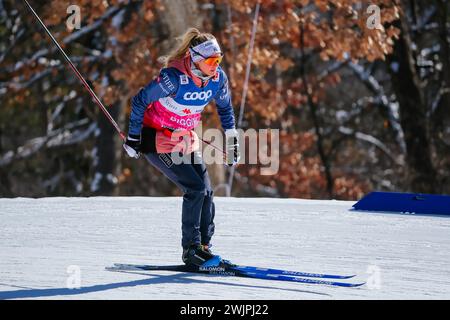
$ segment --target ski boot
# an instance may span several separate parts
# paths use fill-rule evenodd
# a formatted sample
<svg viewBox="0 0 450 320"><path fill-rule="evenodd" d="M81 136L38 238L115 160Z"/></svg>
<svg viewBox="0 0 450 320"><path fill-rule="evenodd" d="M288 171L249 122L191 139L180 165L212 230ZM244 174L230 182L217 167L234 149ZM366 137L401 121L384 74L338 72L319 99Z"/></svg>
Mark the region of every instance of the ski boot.
<svg viewBox="0 0 450 320"><path fill-rule="evenodd" d="M221 260L220 256L212 254L211 249L206 245L196 244L184 249L182 257L183 262L187 265L192 265L200 267L210 267L219 265Z"/></svg>

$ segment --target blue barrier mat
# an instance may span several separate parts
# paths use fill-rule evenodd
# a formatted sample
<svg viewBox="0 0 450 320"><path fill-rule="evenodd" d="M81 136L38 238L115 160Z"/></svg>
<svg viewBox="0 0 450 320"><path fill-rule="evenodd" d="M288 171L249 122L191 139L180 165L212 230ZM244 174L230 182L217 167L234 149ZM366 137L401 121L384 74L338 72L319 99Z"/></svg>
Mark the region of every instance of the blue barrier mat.
<svg viewBox="0 0 450 320"><path fill-rule="evenodd" d="M377 211L396 212L421 214L450 215L450 196L445 195L423 194L408 193L382 192L374 191L365 196L355 204L353 206L354 210Z"/></svg>

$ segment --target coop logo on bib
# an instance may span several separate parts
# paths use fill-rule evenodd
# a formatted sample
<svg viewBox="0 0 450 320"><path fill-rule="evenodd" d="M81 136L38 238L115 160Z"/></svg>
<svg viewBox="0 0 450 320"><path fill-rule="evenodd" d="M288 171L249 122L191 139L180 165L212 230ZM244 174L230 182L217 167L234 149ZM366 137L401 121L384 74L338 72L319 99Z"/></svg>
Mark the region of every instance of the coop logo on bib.
<svg viewBox="0 0 450 320"><path fill-rule="evenodd" d="M186 92L183 97L186 100L202 100L207 101L212 95L212 91L210 90L206 91L200 92Z"/></svg>

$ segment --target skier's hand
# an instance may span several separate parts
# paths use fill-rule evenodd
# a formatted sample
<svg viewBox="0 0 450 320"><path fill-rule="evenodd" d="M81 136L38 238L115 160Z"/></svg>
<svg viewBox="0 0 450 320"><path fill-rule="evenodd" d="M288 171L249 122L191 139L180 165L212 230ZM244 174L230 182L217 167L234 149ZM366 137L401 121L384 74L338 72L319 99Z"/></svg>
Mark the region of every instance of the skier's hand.
<svg viewBox="0 0 450 320"><path fill-rule="evenodd" d="M238 139L239 137L238 133L236 129L229 129L225 131L226 143L226 164L229 166L234 166L239 163L240 157L240 152Z"/></svg>
<svg viewBox="0 0 450 320"><path fill-rule="evenodd" d="M135 135L129 134L127 138L125 144L124 142L123 147L129 156L137 159L140 155L141 142L141 138L140 135Z"/></svg>

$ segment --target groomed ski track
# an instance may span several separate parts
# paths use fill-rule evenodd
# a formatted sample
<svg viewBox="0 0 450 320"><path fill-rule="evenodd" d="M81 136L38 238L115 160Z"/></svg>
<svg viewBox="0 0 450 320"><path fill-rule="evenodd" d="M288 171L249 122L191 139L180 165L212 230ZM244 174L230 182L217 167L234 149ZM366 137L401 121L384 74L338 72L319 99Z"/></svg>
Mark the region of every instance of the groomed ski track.
<svg viewBox="0 0 450 320"><path fill-rule="evenodd" d="M367 283L358 289L265 280L167 272L107 272L104 267L115 263L158 264L179 264L181 260L181 197L93 197L83 198L0 199L0 299L222 299L290 299L450 299L450 218L446 217L382 213L352 212L353 201L333 201L255 198L216 198L216 232L213 242L213 251L238 264L303 271L313 273L358 274L352 281Z"/></svg>

